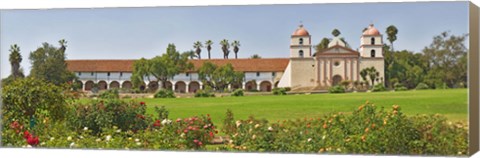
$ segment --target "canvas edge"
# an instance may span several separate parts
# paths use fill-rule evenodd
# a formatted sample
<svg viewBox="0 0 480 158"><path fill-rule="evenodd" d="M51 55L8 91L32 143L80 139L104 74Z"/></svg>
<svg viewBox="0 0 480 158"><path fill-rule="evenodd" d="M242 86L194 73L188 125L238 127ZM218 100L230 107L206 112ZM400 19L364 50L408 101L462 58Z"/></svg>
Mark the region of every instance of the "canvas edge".
<svg viewBox="0 0 480 158"><path fill-rule="evenodd" d="M469 76L468 74L469 96L469 144L469 155L471 156L478 152L479 148L479 119L480 121L479 112L479 51L479 9L474 3L470 2L469 7L469 53L468 58L469 62L468 66Z"/></svg>

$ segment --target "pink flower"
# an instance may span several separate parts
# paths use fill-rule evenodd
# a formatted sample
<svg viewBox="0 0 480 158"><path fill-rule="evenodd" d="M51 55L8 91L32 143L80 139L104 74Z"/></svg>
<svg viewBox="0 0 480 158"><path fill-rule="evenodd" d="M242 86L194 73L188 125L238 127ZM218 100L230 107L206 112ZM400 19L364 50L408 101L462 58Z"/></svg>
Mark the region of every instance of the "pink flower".
<svg viewBox="0 0 480 158"><path fill-rule="evenodd" d="M203 144L200 140L200 142L198 142L198 145L201 146Z"/></svg>
<svg viewBox="0 0 480 158"><path fill-rule="evenodd" d="M186 129L185 128L184 133L188 133L188 130Z"/></svg>
<svg viewBox="0 0 480 158"><path fill-rule="evenodd" d="M199 142L196 138L195 140L192 141L197 144Z"/></svg>
<svg viewBox="0 0 480 158"><path fill-rule="evenodd" d="M176 121L176 122L180 122L181 120L179 117Z"/></svg>

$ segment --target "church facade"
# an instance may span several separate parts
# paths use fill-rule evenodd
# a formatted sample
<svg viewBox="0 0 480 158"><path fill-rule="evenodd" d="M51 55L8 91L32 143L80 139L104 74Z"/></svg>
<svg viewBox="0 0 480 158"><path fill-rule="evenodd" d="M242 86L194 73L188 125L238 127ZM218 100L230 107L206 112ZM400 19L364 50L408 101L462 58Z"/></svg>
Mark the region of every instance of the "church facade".
<svg viewBox="0 0 480 158"><path fill-rule="evenodd" d="M301 24L298 29L291 35L290 52L290 61L278 85L280 87L290 87L293 89L303 89L307 90L322 89L328 89L328 87L339 84L342 80L357 81L363 81L360 72L364 69L374 67L378 74L378 80L374 81L375 84L384 83L384 68L383 45L383 38L378 30L372 24L364 31L360 38L360 46L358 51L349 48L345 42L339 37L334 37L328 45L328 48L312 53L311 35Z"/></svg>
<svg viewBox="0 0 480 158"><path fill-rule="evenodd" d="M366 68L374 67L378 73L378 79L374 84L384 83L384 72L383 39L379 31L372 25L367 28L360 37L361 44L358 51L352 49L339 37L334 37L330 42L327 48L314 53L312 51L312 45L311 41L312 37L304 27L300 25L291 36L291 38L289 58L238 59L214 59L190 60L198 70L206 61L220 66L229 63L233 66L235 71L239 71L244 72L245 76L243 83L232 84L227 87L230 89L235 89L240 88L249 91L263 91L267 92L277 87L289 87L293 90L311 91L316 90L324 90L345 80L354 81L362 81L360 71ZM158 89L160 85L157 81L149 80L139 87L133 87L130 78L132 74L134 60L66 60L68 69L76 74L79 79L78 83L84 91L90 91L94 86L98 86L99 90L103 90L115 88L132 89L130 88L149 89ZM198 78L198 72L194 70L193 71L181 72L169 80L163 87L174 91L178 93L194 93L200 89L204 89L203 83ZM145 78L155 78L153 76Z"/></svg>

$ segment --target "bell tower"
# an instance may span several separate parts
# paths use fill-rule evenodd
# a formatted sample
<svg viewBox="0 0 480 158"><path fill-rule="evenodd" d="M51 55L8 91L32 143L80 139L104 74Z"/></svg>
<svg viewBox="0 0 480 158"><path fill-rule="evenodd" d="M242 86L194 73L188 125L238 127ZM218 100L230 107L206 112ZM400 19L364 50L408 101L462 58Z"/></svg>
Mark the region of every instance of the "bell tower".
<svg viewBox="0 0 480 158"><path fill-rule="evenodd" d="M373 24L370 24L368 28L364 31L361 37L360 53L363 58L383 58L383 43L382 36L379 31L375 28Z"/></svg>
<svg viewBox="0 0 480 158"><path fill-rule="evenodd" d="M290 51L290 58L305 58L312 57L311 48L311 37L308 32L303 26L303 24L301 24L291 36Z"/></svg>

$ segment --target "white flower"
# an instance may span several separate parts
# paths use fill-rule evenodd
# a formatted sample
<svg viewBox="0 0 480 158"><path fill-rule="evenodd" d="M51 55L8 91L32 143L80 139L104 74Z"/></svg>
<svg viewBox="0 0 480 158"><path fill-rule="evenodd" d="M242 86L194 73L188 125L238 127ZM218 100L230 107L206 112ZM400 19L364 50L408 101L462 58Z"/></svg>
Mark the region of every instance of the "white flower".
<svg viewBox="0 0 480 158"><path fill-rule="evenodd" d="M253 127L257 128L261 125L257 124Z"/></svg>
<svg viewBox="0 0 480 158"><path fill-rule="evenodd" d="M256 135L254 135L253 134L252 139L255 139L256 137Z"/></svg>
<svg viewBox="0 0 480 158"><path fill-rule="evenodd" d="M186 133L181 133L180 137L183 138L184 138L185 134Z"/></svg>
<svg viewBox="0 0 480 158"><path fill-rule="evenodd" d="M132 140L132 137L129 137L128 140Z"/></svg>
<svg viewBox="0 0 480 158"><path fill-rule="evenodd" d="M46 144L47 143L43 142L39 144L42 145L42 146Z"/></svg>
<svg viewBox="0 0 480 158"><path fill-rule="evenodd" d="M269 132L270 131L273 131L273 128L272 127L268 127Z"/></svg>
<svg viewBox="0 0 480 158"><path fill-rule="evenodd" d="M236 120L236 125L238 128L241 124L241 121L239 120L237 122Z"/></svg>
<svg viewBox="0 0 480 158"><path fill-rule="evenodd" d="M73 141L70 145L70 148L72 148L76 145L75 144Z"/></svg>
<svg viewBox="0 0 480 158"><path fill-rule="evenodd" d="M135 139L135 142L139 142L140 141L137 137L137 139Z"/></svg>
<svg viewBox="0 0 480 158"><path fill-rule="evenodd" d="M229 140L229 143L232 144L233 142L233 140Z"/></svg>
<svg viewBox="0 0 480 158"><path fill-rule="evenodd" d="M121 129L116 130L117 133L120 133L121 131Z"/></svg>
<svg viewBox="0 0 480 158"><path fill-rule="evenodd" d="M52 137L51 136L50 141L52 141L56 138Z"/></svg>
<svg viewBox="0 0 480 158"><path fill-rule="evenodd" d="M72 137L70 135L67 139L68 141L72 140Z"/></svg>
<svg viewBox="0 0 480 158"><path fill-rule="evenodd" d="M28 148L32 148L32 146L30 145L25 146Z"/></svg>
<svg viewBox="0 0 480 158"><path fill-rule="evenodd" d="M102 139L98 138L97 137L96 142L100 142L101 140Z"/></svg>
<svg viewBox="0 0 480 158"><path fill-rule="evenodd" d="M107 135L106 137L106 141L110 141L110 140L112 136L111 135Z"/></svg>
<svg viewBox="0 0 480 158"><path fill-rule="evenodd" d="M323 135L322 139L323 141L326 137L327 136Z"/></svg>
<svg viewBox="0 0 480 158"><path fill-rule="evenodd" d="M162 120L161 124L164 125L169 124L173 121L171 120L165 119L163 120Z"/></svg>
<svg viewBox="0 0 480 158"><path fill-rule="evenodd" d="M139 142L137 142L136 145L140 146L142 144Z"/></svg>
<svg viewBox="0 0 480 158"><path fill-rule="evenodd" d="M87 131L88 129L88 127L84 127L84 129L82 130Z"/></svg>
<svg viewBox="0 0 480 158"><path fill-rule="evenodd" d="M82 139L85 137L81 136L79 137Z"/></svg>
<svg viewBox="0 0 480 158"><path fill-rule="evenodd" d="M312 139L313 138L308 138L307 142L308 141L309 143Z"/></svg>
<svg viewBox="0 0 480 158"><path fill-rule="evenodd" d="M339 148L336 149L338 150L336 151L341 152L341 149Z"/></svg>

